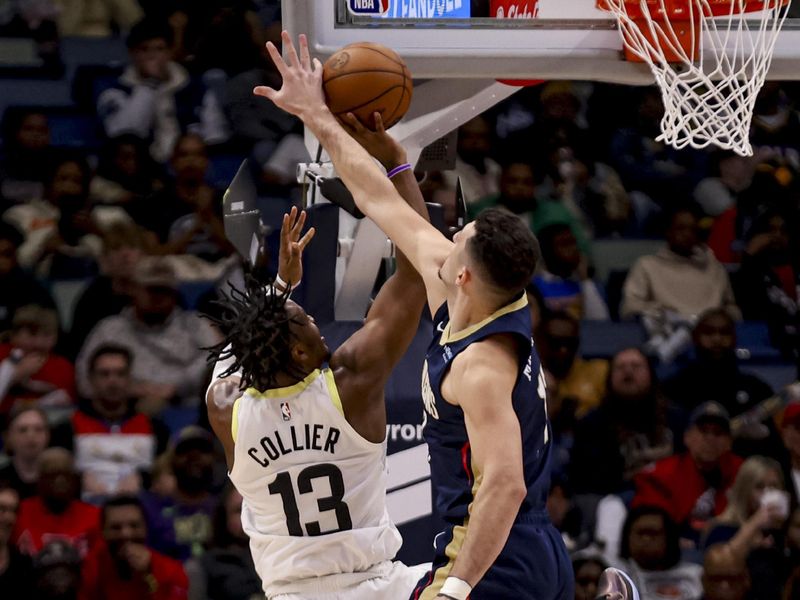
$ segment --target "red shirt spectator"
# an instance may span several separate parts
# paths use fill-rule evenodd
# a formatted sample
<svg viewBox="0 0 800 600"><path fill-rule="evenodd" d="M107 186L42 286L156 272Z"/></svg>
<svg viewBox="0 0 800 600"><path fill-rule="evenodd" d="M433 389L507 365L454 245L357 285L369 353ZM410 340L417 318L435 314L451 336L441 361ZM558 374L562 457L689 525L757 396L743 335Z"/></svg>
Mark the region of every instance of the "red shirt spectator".
<svg viewBox="0 0 800 600"><path fill-rule="evenodd" d="M708 402L699 406L692 414L689 428L684 436L687 452L660 460L635 477L636 493L631 507L652 506L663 508L672 519L690 533L692 538L696 538L709 520L723 511L727 504L727 492L733 482L743 459L731 453L730 424L728 414L722 406L715 402Z"/></svg>
<svg viewBox="0 0 800 600"><path fill-rule="evenodd" d="M14 542L23 553L34 555L49 543L58 540L64 540L75 546L83 558L99 539L99 522L100 512L98 508L77 500L78 492L78 477L75 471L71 454L66 450L59 448L51 448L42 453L40 460L40 472L38 486L38 495L21 503L13 538Z"/></svg>
<svg viewBox="0 0 800 600"><path fill-rule="evenodd" d="M57 341L58 331L58 321L56 312L52 309L30 305L18 309L13 318L10 343L0 345L0 363L10 366L11 378L0 382L0 414L7 414L17 402L35 402L48 411L72 406L76 397L74 368L68 360L52 353Z"/></svg>
<svg viewBox="0 0 800 600"><path fill-rule="evenodd" d="M79 600L104 600L111 597L117 600L183 600L187 598L188 580L181 563L152 550L145 545L147 531L142 506L135 497L118 497L106 503L103 512L103 543L99 544L84 562Z"/></svg>

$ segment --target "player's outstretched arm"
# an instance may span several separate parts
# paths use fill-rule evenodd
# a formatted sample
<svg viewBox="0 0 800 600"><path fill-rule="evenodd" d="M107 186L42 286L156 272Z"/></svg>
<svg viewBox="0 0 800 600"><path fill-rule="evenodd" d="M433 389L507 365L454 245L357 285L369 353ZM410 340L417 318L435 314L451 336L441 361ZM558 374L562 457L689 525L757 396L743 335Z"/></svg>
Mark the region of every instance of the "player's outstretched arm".
<svg viewBox="0 0 800 600"><path fill-rule="evenodd" d="M512 395L518 372L518 364L513 341L505 336L494 336L484 341L474 344L457 357L451 368L451 375L445 381L443 392L447 401L457 400L464 413L472 457L472 465L476 479L480 476L482 480L474 499L466 536L450 574L474 587L494 562L506 543L510 531L526 493L523 469L522 445L520 424L512 405Z"/></svg>
<svg viewBox="0 0 800 600"><path fill-rule="evenodd" d="M383 395L369 394L369 390L382 389L391 372L402 357L416 334L425 298L425 286L421 277L401 251L396 250L397 267L395 272L382 287L369 310L364 326L344 343L335 355L349 370L363 391L355 394L355 402L370 401ZM351 114L346 117L345 126L359 143L384 165L397 165L406 163L406 154L404 148L385 132L379 113L375 113L376 131L366 130ZM391 181L398 193L413 210L427 221L429 218L425 202L411 169L394 175ZM444 296L440 296L439 303L444 302Z"/></svg>
<svg viewBox="0 0 800 600"><path fill-rule="evenodd" d="M283 85L279 91L263 86L255 88L254 93L272 100L277 106L299 117L318 139L330 156L339 174L353 195L358 207L386 233L422 275L426 283L434 280L452 245L443 235L406 204L366 151L347 133L326 106L322 89L322 66L318 59L311 60L306 36L300 35L300 56L296 51L287 32L283 32L282 39L288 60L288 65L273 44L268 43L267 48L283 79Z"/></svg>

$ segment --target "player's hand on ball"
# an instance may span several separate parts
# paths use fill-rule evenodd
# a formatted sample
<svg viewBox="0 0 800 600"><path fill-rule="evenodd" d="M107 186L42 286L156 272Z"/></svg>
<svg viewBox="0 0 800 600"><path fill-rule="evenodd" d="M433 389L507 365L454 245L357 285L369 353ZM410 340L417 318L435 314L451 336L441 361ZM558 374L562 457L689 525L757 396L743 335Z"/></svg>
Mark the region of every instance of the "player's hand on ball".
<svg viewBox="0 0 800 600"><path fill-rule="evenodd" d="M311 228L301 237L307 216L305 211L300 211L293 206L289 214L284 214L281 230L281 236L279 256L279 266L278 271L280 278L291 286L299 284L303 276L302 255L304 250L315 234L315 228Z"/></svg>
<svg viewBox="0 0 800 600"><path fill-rule="evenodd" d="M284 60L276 46L270 42L266 43L267 49L283 80L281 89L277 90L266 86L259 86L254 89L254 94L270 99L280 108L302 119L307 116L326 109L324 94L322 88L322 63L317 59L311 59L306 36L302 34L299 37L299 57L288 32L282 31L282 42L287 55L287 61Z"/></svg>
<svg viewBox="0 0 800 600"><path fill-rule="evenodd" d="M347 113L342 120L342 124L348 133L388 170L406 162L407 156L403 147L390 135L386 132L381 115L377 110L373 115L376 127L373 131L364 126L353 113Z"/></svg>

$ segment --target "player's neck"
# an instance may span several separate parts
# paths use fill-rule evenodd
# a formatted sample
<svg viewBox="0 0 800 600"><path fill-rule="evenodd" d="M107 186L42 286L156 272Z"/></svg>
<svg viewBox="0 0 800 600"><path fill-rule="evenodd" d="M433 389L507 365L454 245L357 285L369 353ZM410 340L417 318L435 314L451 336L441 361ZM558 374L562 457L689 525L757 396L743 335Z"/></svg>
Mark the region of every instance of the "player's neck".
<svg viewBox="0 0 800 600"><path fill-rule="evenodd" d="M272 389L278 389L292 386L304 380L313 370L311 371L305 372L298 376L297 374L294 375L282 372L278 373L275 377L275 383ZM264 389L259 391L265 391Z"/></svg>
<svg viewBox="0 0 800 600"><path fill-rule="evenodd" d="M462 293L457 293L454 297L448 299L448 310L450 322L450 333L453 334L470 327L486 319L496 312L499 307L478 301L474 298Z"/></svg>

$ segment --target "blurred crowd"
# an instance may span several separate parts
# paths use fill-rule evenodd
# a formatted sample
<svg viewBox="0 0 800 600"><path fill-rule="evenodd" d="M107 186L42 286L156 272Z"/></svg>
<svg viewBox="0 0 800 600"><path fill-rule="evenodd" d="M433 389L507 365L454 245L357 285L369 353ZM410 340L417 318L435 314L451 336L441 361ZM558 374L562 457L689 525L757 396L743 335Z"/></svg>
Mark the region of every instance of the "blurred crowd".
<svg viewBox="0 0 800 600"><path fill-rule="evenodd" d="M120 37L128 42L129 64L87 83L102 146L61 149L52 143L48 109L36 105L8 107L3 115L0 182L0 589L11 598L72 599L130 598L248 600L261 594L239 518L242 497L227 484L224 462L206 423L202 398L210 375L205 352L220 336L198 313L212 309L217 287L240 272L241 264L223 230L220 189L210 176L216 158L249 158L260 195L291 205L302 196L293 181L295 163L307 160L299 123L251 93L254 86L280 84L263 47L281 31L278 1L0 0L0 36L30 38L56 70L61 36ZM443 206L447 227L488 207L503 206L526 220L540 241L542 261L528 289L536 343L544 365L554 447L553 484L547 508L574 555L578 599L592 599L600 571L608 564L628 569L647 599L800 599L800 404L739 364L738 323L764 322L778 361L797 365L800 354L800 87L768 82L757 99L752 129L753 157L714 150L675 150L656 141L662 110L659 90L565 81L530 87L459 128L455 171L418 174L426 200ZM647 335L642 346L620 348L609 360L582 356L581 327L588 321L640 323ZM595 248L610 240L647 243L626 268L598 276ZM455 192L460 179L464 204Z"/></svg>

